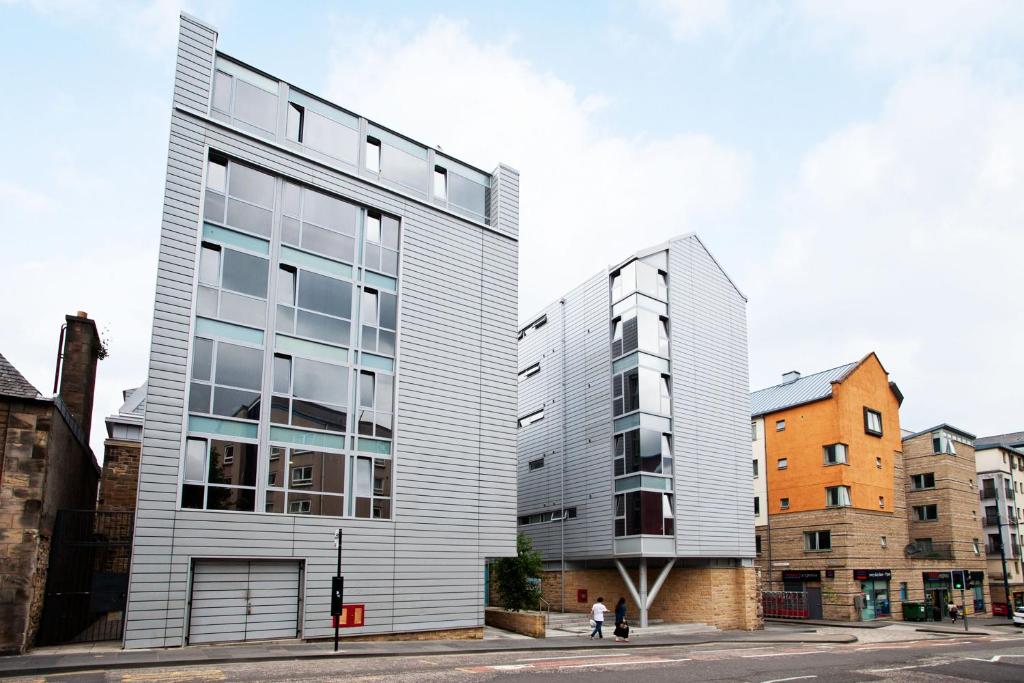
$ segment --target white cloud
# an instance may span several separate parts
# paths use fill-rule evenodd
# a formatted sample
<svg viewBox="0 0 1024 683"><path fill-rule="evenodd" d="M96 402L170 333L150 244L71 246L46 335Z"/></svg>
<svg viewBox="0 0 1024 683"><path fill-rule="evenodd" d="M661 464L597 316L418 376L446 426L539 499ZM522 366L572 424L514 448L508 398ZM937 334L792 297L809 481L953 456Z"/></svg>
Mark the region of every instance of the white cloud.
<svg viewBox="0 0 1024 683"><path fill-rule="evenodd" d="M1018 301L1024 282L1020 261L1024 242L1024 94L1002 83L983 81L967 68L923 69L891 89L877 118L850 126L826 138L804 157L796 186L783 201L784 230L775 252L749 278L752 353L755 386L775 383L779 372L795 367L807 371L823 369L876 350L907 396L902 419L918 429L946 420L983 434L1019 428L1022 404L1018 387L1024 364L1018 341L1024 337L1024 308Z"/></svg>
<svg viewBox="0 0 1024 683"><path fill-rule="evenodd" d="M77 26L87 25L113 31L121 41L135 49L153 55L165 53L176 45L178 30L178 15L183 10L215 23L228 5L228 0L2 0L10 6L20 5L58 21Z"/></svg>
<svg viewBox="0 0 1024 683"><path fill-rule="evenodd" d="M643 4L650 13L666 22L673 39L682 42L691 41L707 33L722 32L730 28L732 21L732 9L730 0L645 0Z"/></svg>
<svg viewBox="0 0 1024 683"><path fill-rule="evenodd" d="M449 154L489 168L501 160L521 171L520 315L525 318L608 263L682 232L705 229L743 198L750 164L745 155L702 134L684 133L663 138L614 135L604 133L594 119L595 111L615 104L601 93L581 95L570 84L516 57L506 45L484 45L473 40L462 24L439 18L412 36L346 29L340 35L375 35L373 46L345 41L335 58L327 89L334 100L431 144L440 144Z"/></svg>
<svg viewBox="0 0 1024 683"><path fill-rule="evenodd" d="M1024 17L1020 3L1012 0L989 0L982 2L971 0L832 0L825 2L814 0L801 0L797 11L806 25L806 34L821 45L832 48L837 44L848 44L859 62L873 66L924 62L933 60L962 59L970 56L998 38L1015 34L1020 37L1024 28Z"/></svg>
<svg viewBox="0 0 1024 683"><path fill-rule="evenodd" d="M6 297L5 312L13 324L2 337L2 352L45 396L52 394L58 336L65 315L84 310L96 321L102 336L108 340L111 356L99 363L94 401L91 444L98 459L102 459L105 434L104 417L117 411L123 389L136 386L144 382L149 352L156 256L154 231L151 247L125 247L114 241L104 241L89 251L65 253L59 249L39 250L40 256L34 260L20 260L7 264L0 276L0 289L6 292L21 291L22 295Z"/></svg>

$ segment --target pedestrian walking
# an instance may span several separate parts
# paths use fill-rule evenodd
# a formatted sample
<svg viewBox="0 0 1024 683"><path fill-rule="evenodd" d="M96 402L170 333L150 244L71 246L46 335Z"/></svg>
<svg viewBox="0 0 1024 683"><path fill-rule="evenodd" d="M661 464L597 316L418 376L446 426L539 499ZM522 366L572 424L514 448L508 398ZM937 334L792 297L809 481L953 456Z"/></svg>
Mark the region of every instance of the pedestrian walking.
<svg viewBox="0 0 1024 683"><path fill-rule="evenodd" d="M954 603L949 604L949 615L951 619L951 623L955 624L959 615L959 611L958 606Z"/></svg>
<svg viewBox="0 0 1024 683"><path fill-rule="evenodd" d="M593 623L593 629L590 636L592 640L596 636L603 639L602 628L604 618L604 614L608 611L607 607L603 604L603 597L599 597L591 609L591 619Z"/></svg>
<svg viewBox="0 0 1024 683"><path fill-rule="evenodd" d="M626 621L626 602L624 597L620 597L615 609L615 628L614 633L616 641L623 641L628 642L629 627Z"/></svg>

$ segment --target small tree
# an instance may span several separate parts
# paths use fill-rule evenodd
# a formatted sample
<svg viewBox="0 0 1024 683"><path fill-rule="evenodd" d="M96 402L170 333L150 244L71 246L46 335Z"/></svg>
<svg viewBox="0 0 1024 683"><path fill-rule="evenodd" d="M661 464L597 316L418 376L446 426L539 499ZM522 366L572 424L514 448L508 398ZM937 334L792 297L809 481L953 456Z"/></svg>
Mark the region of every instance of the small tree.
<svg viewBox="0 0 1024 683"><path fill-rule="evenodd" d="M497 584L503 607L508 610L536 609L540 595L539 583L530 579L538 580L542 571L542 561L539 553L533 550L530 538L520 532L517 536L517 556L499 559L494 565Z"/></svg>

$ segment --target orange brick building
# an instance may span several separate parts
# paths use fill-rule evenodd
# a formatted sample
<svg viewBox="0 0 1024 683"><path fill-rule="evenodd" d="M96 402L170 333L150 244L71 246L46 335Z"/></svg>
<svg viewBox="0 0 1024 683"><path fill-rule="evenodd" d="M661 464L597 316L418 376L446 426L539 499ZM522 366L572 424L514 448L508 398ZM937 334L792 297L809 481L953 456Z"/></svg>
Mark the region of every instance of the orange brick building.
<svg viewBox="0 0 1024 683"><path fill-rule="evenodd" d="M907 503L910 474L934 469L931 462L905 461L899 410L903 397L874 352L858 361L804 377L795 372L786 373L781 384L752 393L752 451L754 460L757 562L762 571L763 589L803 595L803 604L794 616L857 621L901 617L903 602L928 603L928 618L942 618L947 600L961 600L949 591L949 570L963 568L973 570L975 557L920 551L913 545ZM946 487L933 493L944 501L963 498L961 490ZM972 595L965 596L969 613L988 602L983 591L977 602ZM980 530L961 529L967 549ZM968 487L968 474L963 476L962 488Z"/></svg>

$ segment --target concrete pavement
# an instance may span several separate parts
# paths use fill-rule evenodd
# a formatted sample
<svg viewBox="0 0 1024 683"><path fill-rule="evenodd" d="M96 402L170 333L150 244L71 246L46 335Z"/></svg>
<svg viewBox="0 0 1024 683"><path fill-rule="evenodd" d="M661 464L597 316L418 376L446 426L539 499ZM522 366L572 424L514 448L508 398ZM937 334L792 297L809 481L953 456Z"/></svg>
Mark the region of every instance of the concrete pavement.
<svg viewBox="0 0 1024 683"><path fill-rule="evenodd" d="M538 639L503 638L476 640L363 642L342 643L342 651L334 654L331 642L268 642L244 645L194 646L179 648L141 650L53 648L26 655L0 658L0 677L53 674L64 672L242 663L287 660L378 658L413 656L461 655L518 652L555 652L569 650L595 651L605 649L655 648L716 643L793 644L834 644L855 642L856 637L846 634L820 634L806 630L785 628L750 632L707 632L685 635L636 634L629 643L616 643L611 637L594 641L584 636Z"/></svg>
<svg viewBox="0 0 1024 683"><path fill-rule="evenodd" d="M222 662L128 670L91 671L16 678L17 683L49 681L56 683L149 683L171 679L177 683L217 681L255 683L346 680L397 683L471 683L504 679L510 675L531 683L620 683L623 679L656 683L685 680L745 681L752 683L782 683L789 680L811 683L858 683L884 680L910 683L924 680L1024 681L1024 636L1015 634L993 636L927 636L915 641L874 643L768 643L734 642L632 647L609 644L599 648L559 648L555 651L451 652L444 656L413 654L389 657L335 657L294 659L272 662Z"/></svg>

